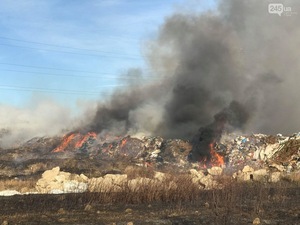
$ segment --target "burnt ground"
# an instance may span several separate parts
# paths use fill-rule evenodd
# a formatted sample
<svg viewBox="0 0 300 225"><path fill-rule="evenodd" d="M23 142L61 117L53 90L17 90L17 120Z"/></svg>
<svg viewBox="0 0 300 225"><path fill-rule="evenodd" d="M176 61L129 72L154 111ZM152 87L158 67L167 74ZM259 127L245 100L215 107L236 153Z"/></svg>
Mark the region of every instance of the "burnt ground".
<svg viewBox="0 0 300 225"><path fill-rule="evenodd" d="M300 189L299 185L285 183L273 184L246 183L244 184L234 184L220 190L199 191L198 193L194 193L188 201L182 202L180 200L172 201L172 198L164 199L154 202L148 202L143 199L141 193L126 198L126 193L89 193L52 195L48 194L42 195L28 195L4 197L0 197L0 223L6 221L10 224L79 224L116 224L118 225L130 223L136 224L234 224L238 225L245 224L251 224L255 217L259 217L262 224L274 224L295 225L300 224Z"/></svg>

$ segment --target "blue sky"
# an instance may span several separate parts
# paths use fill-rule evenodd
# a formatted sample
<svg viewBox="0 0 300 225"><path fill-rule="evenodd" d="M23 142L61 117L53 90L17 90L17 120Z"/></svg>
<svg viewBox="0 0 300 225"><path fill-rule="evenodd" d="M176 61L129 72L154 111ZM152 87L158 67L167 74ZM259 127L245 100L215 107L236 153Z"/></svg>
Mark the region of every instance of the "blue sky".
<svg viewBox="0 0 300 225"><path fill-rule="evenodd" d="M188 0L151 0L144 1L136 0L29 0L0 0L0 105L10 105L16 107L22 107L27 105L34 99L52 99L66 105L75 106L78 101L100 100L103 96L108 95L116 86L124 85L117 77L125 73L130 68L140 68L147 71L147 65L143 57L143 49L147 40L154 39L165 17L177 11L184 11L195 10L202 11L216 7L214 1Z"/></svg>

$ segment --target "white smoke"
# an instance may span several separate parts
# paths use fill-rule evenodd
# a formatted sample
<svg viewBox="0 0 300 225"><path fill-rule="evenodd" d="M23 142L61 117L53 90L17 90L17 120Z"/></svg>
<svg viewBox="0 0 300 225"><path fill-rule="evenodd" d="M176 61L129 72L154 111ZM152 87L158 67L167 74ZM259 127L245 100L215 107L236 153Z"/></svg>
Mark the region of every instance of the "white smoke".
<svg viewBox="0 0 300 225"><path fill-rule="evenodd" d="M0 141L1 147L15 146L27 140L36 136L49 136L58 135L73 127L77 127L79 123L74 114L73 116L70 109L58 103L53 100L47 99L42 100L34 101L22 108L18 107L4 105L0 105L0 131L2 131L2 137L0 137Z"/></svg>

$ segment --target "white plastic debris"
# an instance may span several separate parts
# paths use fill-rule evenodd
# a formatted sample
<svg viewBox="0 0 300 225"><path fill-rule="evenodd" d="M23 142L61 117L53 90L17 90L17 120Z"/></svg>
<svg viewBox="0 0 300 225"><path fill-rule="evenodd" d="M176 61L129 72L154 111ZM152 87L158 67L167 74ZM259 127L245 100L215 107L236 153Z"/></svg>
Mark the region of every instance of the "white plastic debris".
<svg viewBox="0 0 300 225"><path fill-rule="evenodd" d="M0 196L10 196L17 195L21 195L21 193L15 190L3 190L5 191L0 191Z"/></svg>

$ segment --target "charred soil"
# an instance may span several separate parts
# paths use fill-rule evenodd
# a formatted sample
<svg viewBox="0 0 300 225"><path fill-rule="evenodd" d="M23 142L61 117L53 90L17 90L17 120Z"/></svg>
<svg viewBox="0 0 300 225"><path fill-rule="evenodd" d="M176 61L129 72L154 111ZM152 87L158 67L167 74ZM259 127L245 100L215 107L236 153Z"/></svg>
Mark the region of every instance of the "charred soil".
<svg viewBox="0 0 300 225"><path fill-rule="evenodd" d="M256 217L260 218L261 224L291 224L295 225L300 224L300 189L299 185L286 182L282 182L274 184L267 184L251 182L247 183L230 183L225 188L217 190L200 190L195 193L187 193L192 198L183 200L172 196L161 198L160 200L150 201L143 197L145 193L139 192L130 194L126 193L78 193L55 195L48 194L38 195L19 195L7 197L0 197L1 206L0 215L0 222L6 221L10 224L127 224L130 222L136 224L251 224Z"/></svg>

